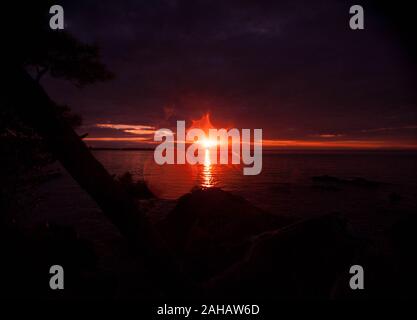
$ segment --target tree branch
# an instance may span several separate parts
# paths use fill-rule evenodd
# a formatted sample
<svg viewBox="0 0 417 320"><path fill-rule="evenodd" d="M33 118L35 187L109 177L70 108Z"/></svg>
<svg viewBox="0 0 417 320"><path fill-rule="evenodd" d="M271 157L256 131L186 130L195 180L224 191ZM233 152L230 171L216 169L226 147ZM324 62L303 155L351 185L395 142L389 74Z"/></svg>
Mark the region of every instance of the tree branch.
<svg viewBox="0 0 417 320"><path fill-rule="evenodd" d="M39 84L32 79L22 68L12 68L8 66L6 70L9 88L6 93L6 97L15 108L22 120L37 131L47 144L50 150L81 187L93 198L107 218L111 221L128 240L138 254L142 257L147 269L162 292L169 293L181 291L184 286L184 280L162 241L154 231L143 212L139 210L136 204L116 183L100 162L95 159L88 148L67 122L62 119L56 114L54 104Z"/></svg>

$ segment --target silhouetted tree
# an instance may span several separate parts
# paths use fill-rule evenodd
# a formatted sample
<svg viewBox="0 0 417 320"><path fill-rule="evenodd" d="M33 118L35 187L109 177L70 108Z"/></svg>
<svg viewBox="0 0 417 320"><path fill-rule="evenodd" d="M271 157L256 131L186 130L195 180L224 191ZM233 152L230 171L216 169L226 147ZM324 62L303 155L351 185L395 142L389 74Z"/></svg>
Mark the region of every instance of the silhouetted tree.
<svg viewBox="0 0 417 320"><path fill-rule="evenodd" d="M97 46L82 43L65 31L57 32L49 31L44 34L41 46L36 46L31 55L27 57L26 65L33 68L35 72L35 79L39 82L44 75L48 73L53 77L66 79L70 81L79 87L99 81L103 81L111 79L113 75L100 60L99 51Z"/></svg>
<svg viewBox="0 0 417 320"><path fill-rule="evenodd" d="M144 212L140 211L135 202L94 157L88 148L81 140L57 106L48 96L38 82L47 71L53 77L59 77L70 81L78 86L109 79L111 75L99 60L98 51L95 47L83 45L65 32L49 30L48 20L49 1L32 2L23 10L15 10L10 12L21 12L22 25L17 24L13 37L4 39L8 45L8 63L5 67L4 73L7 79L5 105L18 120L33 131L34 135L39 136L53 155L88 194L94 199L105 215L129 241L135 252L142 257L157 287L177 292L184 285L175 264L157 235L150 226ZM31 67L36 71L32 78L29 74Z"/></svg>

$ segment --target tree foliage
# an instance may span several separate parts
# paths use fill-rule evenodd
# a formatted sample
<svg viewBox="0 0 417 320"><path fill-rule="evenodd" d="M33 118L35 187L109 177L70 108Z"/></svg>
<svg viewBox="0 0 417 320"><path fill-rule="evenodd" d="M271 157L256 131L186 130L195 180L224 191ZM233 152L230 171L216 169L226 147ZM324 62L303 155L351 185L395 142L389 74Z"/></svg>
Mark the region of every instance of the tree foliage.
<svg viewBox="0 0 417 320"><path fill-rule="evenodd" d="M16 1L5 4L2 8L1 17L4 24L8 27L2 40L6 63L8 67L25 68L38 82L46 75L67 80L79 87L111 79L113 75L102 62L98 46L81 42L65 30L51 30L49 26L49 9L55 2L47 0L21 2ZM42 140L30 127L20 119L16 112L13 103L2 101L0 107L0 151L4 165L0 171L0 179L2 183L0 190L0 211L7 212L10 207L12 211L18 211L16 203L22 200L22 189L28 187L28 180L33 181L36 176L42 175L42 168L53 160ZM54 102L57 115L66 121L73 127L81 126L81 117L71 112L70 107L60 103Z"/></svg>

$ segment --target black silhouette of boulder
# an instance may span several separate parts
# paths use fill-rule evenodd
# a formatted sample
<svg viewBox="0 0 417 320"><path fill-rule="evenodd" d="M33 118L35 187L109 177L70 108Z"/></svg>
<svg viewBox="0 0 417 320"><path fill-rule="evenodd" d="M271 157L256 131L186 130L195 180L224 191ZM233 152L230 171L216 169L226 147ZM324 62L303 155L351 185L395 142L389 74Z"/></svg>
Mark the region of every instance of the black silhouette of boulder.
<svg viewBox="0 0 417 320"><path fill-rule="evenodd" d="M349 234L346 223L338 214L329 214L321 217L303 221L277 230L266 232L252 239L251 244L244 258L226 271L207 282L206 287L209 293L227 297L253 297L255 292L258 298L329 298L336 283L341 274L349 273L350 264L360 243Z"/></svg>
<svg viewBox="0 0 417 320"><path fill-rule="evenodd" d="M233 263L243 255L248 244L251 236L289 224L291 219L270 214L254 206L243 198L217 188L195 190L180 198L177 205L173 210L159 225L159 229L176 255L183 262L184 268L191 276L201 279L220 271Z"/></svg>

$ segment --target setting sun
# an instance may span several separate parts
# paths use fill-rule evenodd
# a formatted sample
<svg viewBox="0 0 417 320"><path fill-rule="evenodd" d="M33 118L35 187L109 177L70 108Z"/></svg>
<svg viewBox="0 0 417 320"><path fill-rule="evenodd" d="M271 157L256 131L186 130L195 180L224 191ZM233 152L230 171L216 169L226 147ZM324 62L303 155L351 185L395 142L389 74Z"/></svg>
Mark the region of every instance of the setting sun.
<svg viewBox="0 0 417 320"><path fill-rule="evenodd" d="M201 144L205 147L203 148L209 149L215 146L217 146L217 141L210 139L205 139L201 141Z"/></svg>

